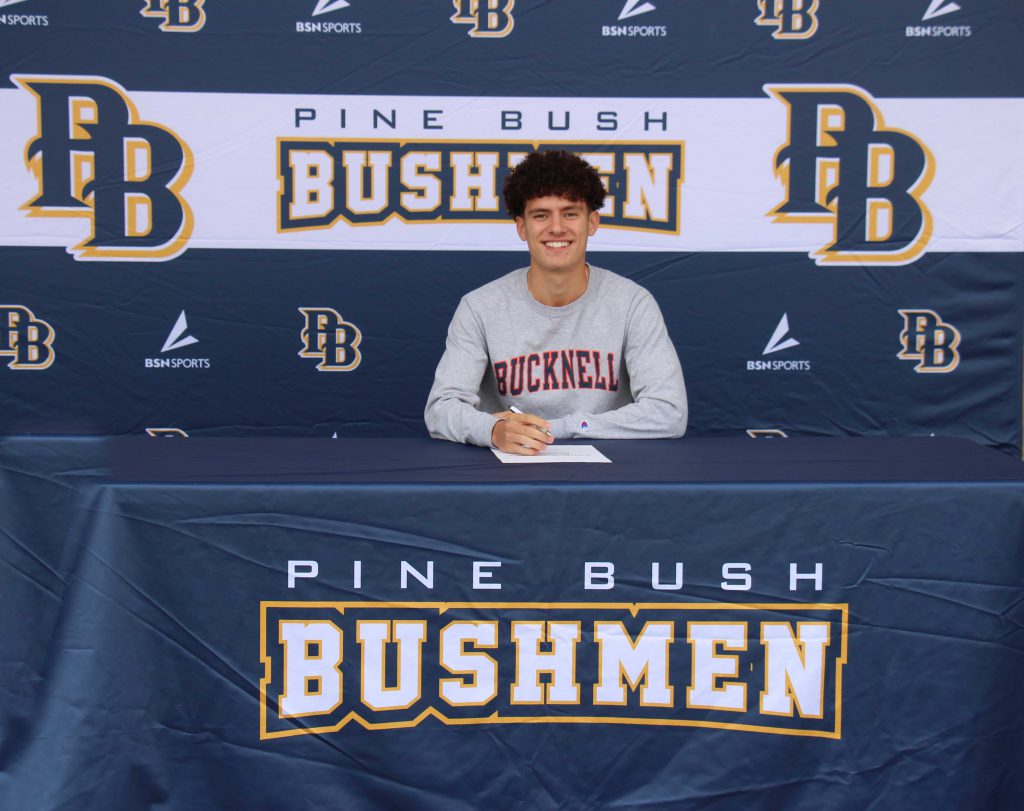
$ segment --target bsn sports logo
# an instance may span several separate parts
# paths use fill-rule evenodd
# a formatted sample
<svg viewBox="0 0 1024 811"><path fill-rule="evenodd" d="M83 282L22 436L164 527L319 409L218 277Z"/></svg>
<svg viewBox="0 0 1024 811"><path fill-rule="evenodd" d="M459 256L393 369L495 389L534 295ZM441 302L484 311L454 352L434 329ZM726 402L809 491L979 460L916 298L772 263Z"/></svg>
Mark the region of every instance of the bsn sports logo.
<svg viewBox="0 0 1024 811"><path fill-rule="evenodd" d="M296 33L352 34L362 34L362 24L358 22L329 20L322 21L297 20L295 26ZM345 0L318 0L310 16L317 17L348 8L352 5Z"/></svg>
<svg viewBox="0 0 1024 811"><path fill-rule="evenodd" d="M436 225L448 222L509 222L499 195L506 175L532 150L555 147L577 153L594 166L610 193L600 213L602 226L667 233L680 232L679 188L683 178L684 145L678 142L608 143L459 142L362 140L278 139L280 180L279 227L281 231L330 228L339 218L353 225L381 224L393 218Z"/></svg>
<svg viewBox="0 0 1024 811"><path fill-rule="evenodd" d="M799 346L800 342L788 334L790 330L787 313L784 313L762 352L762 357ZM808 360L747 360L746 367L748 371L809 371L812 363Z"/></svg>
<svg viewBox="0 0 1024 811"><path fill-rule="evenodd" d="M197 338L188 333L189 329L186 313L182 310L170 331L161 349L161 354L175 351L199 342ZM145 368L176 369L208 369L212 366L209 358L181 357L177 358L146 358L144 362Z"/></svg>
<svg viewBox="0 0 1024 811"><path fill-rule="evenodd" d="M35 27L44 27L49 25L49 19L47 15L14 13L0 13L0 25ZM27 0L0 0L0 9L26 1Z"/></svg>
<svg viewBox="0 0 1024 811"><path fill-rule="evenodd" d="M37 318L31 310L26 307L18 305L0 305L0 358L9 357L8 368L19 370L42 370L47 368L54 362L55 354L52 344L55 337L55 331L49 323Z"/></svg>
<svg viewBox="0 0 1024 811"><path fill-rule="evenodd" d="M651 12L657 10L653 3L640 0L626 0L620 13L618 19L619 21Z"/></svg>
<svg viewBox="0 0 1024 811"><path fill-rule="evenodd" d="M887 127L872 97L860 87L841 85L765 85L766 92L786 105L788 114L788 139L774 155L773 170L785 188L785 200L767 214L777 223L831 223L834 237L830 243L809 254L819 265L858 264L905 265L923 255L932 233L932 216L921 199L934 175L935 160L926 146L909 132Z"/></svg>
<svg viewBox="0 0 1024 811"><path fill-rule="evenodd" d="M318 0L311 16L317 16L349 7L352 4L344 0Z"/></svg>
<svg viewBox="0 0 1024 811"><path fill-rule="evenodd" d="M30 216L79 217L91 220L91 237L67 250L80 260L168 260L182 253L193 229L193 214L180 193L191 175L193 160L187 145L166 127L141 120L137 109L123 88L108 79L59 76L13 76L12 80L36 97L38 134L27 145L26 160L39 185L39 194L21 208Z"/></svg>
<svg viewBox="0 0 1024 811"><path fill-rule="evenodd" d="M142 17L161 19L160 30L175 33L193 33L202 29L206 21L206 15L203 8L205 0L145 0L145 5L139 12Z"/></svg>
<svg viewBox="0 0 1024 811"><path fill-rule="evenodd" d="M905 33L908 38L933 37L968 37L972 35L972 29L970 25L952 25L932 24L930 25L911 25L906 27ZM931 0L920 21L926 22L961 11L961 6L951 0Z"/></svg>
<svg viewBox="0 0 1024 811"><path fill-rule="evenodd" d="M184 310L182 310L174 326L168 336L161 350L161 353L172 351L198 342L198 339L193 336L186 334L188 330L187 316Z"/></svg>
<svg viewBox="0 0 1024 811"><path fill-rule="evenodd" d="M922 21L927 21L935 18L941 16L961 10L959 5L951 0L930 0L929 5L922 17Z"/></svg>
<svg viewBox="0 0 1024 811"><path fill-rule="evenodd" d="M816 14L820 0L757 0L759 15L755 20L756 25L776 28L771 36L778 40L808 39L814 35L818 28L818 20Z"/></svg>
<svg viewBox="0 0 1024 811"><path fill-rule="evenodd" d="M305 317L305 324L300 334L302 348L298 353L300 357L319 359L316 370L326 372L348 372L358 367L362 358L359 348L362 338L360 330L354 324L347 322L334 308L300 307L299 311Z"/></svg>
<svg viewBox="0 0 1024 811"><path fill-rule="evenodd" d="M960 333L954 326L943 321L937 313L929 309L902 309L897 312L903 317L904 325L900 335L901 350L898 354L898 358L917 362L914 371L918 373L949 373L957 368L960 358L957 348L961 339Z"/></svg>
<svg viewBox="0 0 1024 811"><path fill-rule="evenodd" d="M668 37L668 29L666 25L646 24L631 24L629 25L602 25L601 32L603 37ZM626 0L617 19L620 23L624 20L656 11L656 6L652 3L641 0Z"/></svg>
<svg viewBox="0 0 1024 811"><path fill-rule="evenodd" d="M799 345L799 341L792 337L788 337L789 329L788 314L784 313L777 326L772 336L767 343L761 355L766 355L794 347Z"/></svg>
<svg viewBox="0 0 1024 811"><path fill-rule="evenodd" d="M514 26L514 19L511 13L516 0L452 0L456 11L450 19L453 23L471 26L468 36L476 38L497 38L509 36Z"/></svg>

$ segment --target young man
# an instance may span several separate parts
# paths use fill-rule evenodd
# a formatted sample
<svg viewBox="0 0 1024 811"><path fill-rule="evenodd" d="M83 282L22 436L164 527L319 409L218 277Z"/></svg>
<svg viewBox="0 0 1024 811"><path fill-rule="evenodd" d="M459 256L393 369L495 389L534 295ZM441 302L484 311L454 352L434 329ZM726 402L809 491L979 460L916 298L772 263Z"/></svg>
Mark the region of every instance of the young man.
<svg viewBox="0 0 1024 811"><path fill-rule="evenodd" d="M537 454L555 439L587 437L597 439L679 437L686 431L688 409L682 369L657 304L649 292L628 279L586 263L587 239L596 232L606 192L596 171L582 159L563 150L529 154L508 176L503 191L506 206L530 252L530 267L516 270L464 296L449 327L445 353L439 363L424 414L430 436L528 455Z"/></svg>

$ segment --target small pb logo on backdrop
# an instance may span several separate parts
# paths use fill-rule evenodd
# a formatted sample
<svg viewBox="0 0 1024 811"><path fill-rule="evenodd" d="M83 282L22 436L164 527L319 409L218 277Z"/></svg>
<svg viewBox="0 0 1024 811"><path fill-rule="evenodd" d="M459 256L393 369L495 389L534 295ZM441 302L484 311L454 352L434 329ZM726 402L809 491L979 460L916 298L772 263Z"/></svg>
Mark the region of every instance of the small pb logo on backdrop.
<svg viewBox="0 0 1024 811"><path fill-rule="evenodd" d="M511 13L516 0L453 0L456 13L449 19L456 24L470 25L469 36L475 38L497 38L509 36L514 26L514 19Z"/></svg>
<svg viewBox="0 0 1024 811"><path fill-rule="evenodd" d="M326 372L344 372L351 371L358 367L362 358L358 348L362 338L360 330L354 324L347 322L334 308L300 307L298 311L304 315L305 324L300 334L302 348L298 353L300 357L319 359L316 370Z"/></svg>
<svg viewBox="0 0 1024 811"><path fill-rule="evenodd" d="M145 5L139 12L142 17L161 19L162 21L159 27L161 31L180 33L193 33L202 29L206 21L206 16L203 6L205 0L145 0Z"/></svg>
<svg viewBox="0 0 1024 811"><path fill-rule="evenodd" d="M26 164L38 182L39 194L22 207L31 217L80 217L90 221L91 235L67 250L80 260L161 261L182 254L193 229L193 214L180 193L191 175L194 160L186 144L166 127L142 120L136 107L123 88L111 80L94 77L50 76L15 76L11 79L37 98L37 134L26 146Z"/></svg>
<svg viewBox="0 0 1024 811"><path fill-rule="evenodd" d="M765 91L788 107L787 140L776 152L772 169L785 188L785 199L766 215L781 223L830 223L833 227L833 241L811 254L818 265L859 264L905 265L922 256L932 234L932 216L921 199L934 176L935 162L930 150L910 132L887 127L873 98L861 88L844 85L765 85Z"/></svg>
<svg viewBox="0 0 1024 811"><path fill-rule="evenodd" d="M957 368L960 358L957 348L961 339L961 334L954 326L943 321L937 313L928 309L902 309L897 312L903 317L904 325L900 335L901 350L898 354L899 359L917 361L914 371L920 373L949 373Z"/></svg>
<svg viewBox="0 0 1024 811"><path fill-rule="evenodd" d="M42 370L48 368L55 360L55 352L52 347L55 331L49 323L37 318L31 310L26 307L17 305L0 305L0 357L10 357L8 368L19 370Z"/></svg>
<svg viewBox="0 0 1024 811"><path fill-rule="evenodd" d="M779 40L808 39L817 32L818 24L816 13L820 0L757 0L759 15L755 20L756 25L774 27L772 38Z"/></svg>

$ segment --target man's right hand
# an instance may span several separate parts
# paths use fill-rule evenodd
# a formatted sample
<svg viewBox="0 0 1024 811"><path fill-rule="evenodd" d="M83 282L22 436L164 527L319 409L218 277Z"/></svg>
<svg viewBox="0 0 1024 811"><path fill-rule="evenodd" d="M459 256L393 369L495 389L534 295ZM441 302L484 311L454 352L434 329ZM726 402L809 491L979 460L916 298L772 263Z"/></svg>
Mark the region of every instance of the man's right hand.
<svg viewBox="0 0 1024 811"><path fill-rule="evenodd" d="M528 414L521 414L508 411L494 414L499 419L492 428L491 441L493 446L504 452L525 455L535 455L554 441L552 436L544 432L550 427L548 422L539 416Z"/></svg>

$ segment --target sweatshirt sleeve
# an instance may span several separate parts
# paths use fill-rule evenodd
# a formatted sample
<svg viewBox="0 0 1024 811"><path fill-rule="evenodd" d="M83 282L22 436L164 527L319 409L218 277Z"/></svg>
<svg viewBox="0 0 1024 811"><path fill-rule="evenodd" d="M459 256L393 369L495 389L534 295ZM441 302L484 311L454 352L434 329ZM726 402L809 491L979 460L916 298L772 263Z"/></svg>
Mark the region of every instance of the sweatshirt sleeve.
<svg viewBox="0 0 1024 811"><path fill-rule="evenodd" d="M551 421L551 430L556 438L632 439L681 437L685 432L688 420L688 406L682 368L656 301L648 291L642 289L633 302L628 315L623 352L633 402L614 410L596 414L574 413Z"/></svg>
<svg viewBox="0 0 1024 811"><path fill-rule="evenodd" d="M491 447L491 433L497 418L479 409L480 402L479 389L489 362L482 324L464 296L458 307L449 327L445 351L437 367L433 384L427 400L424 416L427 429L432 437L487 447Z"/></svg>

